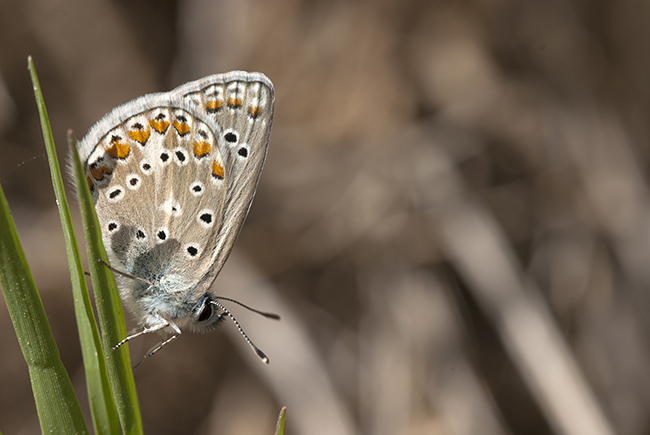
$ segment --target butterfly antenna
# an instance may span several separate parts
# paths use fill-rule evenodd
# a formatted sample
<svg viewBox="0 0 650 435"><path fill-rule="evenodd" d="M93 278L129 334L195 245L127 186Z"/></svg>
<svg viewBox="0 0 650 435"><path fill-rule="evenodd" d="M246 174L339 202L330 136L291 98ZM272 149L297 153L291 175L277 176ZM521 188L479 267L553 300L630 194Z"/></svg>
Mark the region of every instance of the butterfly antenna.
<svg viewBox="0 0 650 435"><path fill-rule="evenodd" d="M216 301L212 300L211 303L219 307L225 314L229 316L236 326L241 334L247 342L255 352L265 364L269 364L269 359L264 352L255 345L247 335L244 331L239 323L235 318L223 305Z"/></svg>
<svg viewBox="0 0 650 435"><path fill-rule="evenodd" d="M275 320L279 320L281 319L279 315L274 313L260 311L244 304L236 300L227 297L217 296L211 296L215 299L219 299L228 301L239 305L253 312L261 315L267 318L273 319Z"/></svg>

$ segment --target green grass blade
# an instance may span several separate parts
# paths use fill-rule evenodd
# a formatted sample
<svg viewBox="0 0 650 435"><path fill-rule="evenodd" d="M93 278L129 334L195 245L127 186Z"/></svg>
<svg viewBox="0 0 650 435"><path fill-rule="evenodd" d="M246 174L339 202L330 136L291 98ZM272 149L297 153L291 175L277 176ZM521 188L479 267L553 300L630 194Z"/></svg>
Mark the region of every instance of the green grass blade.
<svg viewBox="0 0 650 435"><path fill-rule="evenodd" d="M68 374L63 365L48 322L47 317L19 240L15 227L3 190L0 187L0 256L2 263L0 270L0 285L25 360L27 364L42 433L79 434L87 434L88 432L81 410Z"/></svg>
<svg viewBox="0 0 650 435"><path fill-rule="evenodd" d="M118 415L113 400L103 351L99 332L91 304L77 242L73 227L68 204L49 121L37 76L31 57L29 57L29 68L32 79L46 147L52 180L64 234L72 284L76 318L80 339L89 399L95 431L98 435L119 433L120 428Z"/></svg>
<svg viewBox="0 0 650 435"><path fill-rule="evenodd" d="M285 427L286 410L286 406L281 409L281 410L278 418L275 435L284 435Z"/></svg>
<svg viewBox="0 0 650 435"><path fill-rule="evenodd" d="M140 411L130 359L128 343L113 352L112 347L126 337L126 327L121 302L113 274L109 269L95 260L100 259L109 262L103 246L101 233L90 191L86 182L86 176L80 161L75 144L72 148L72 161L76 179L79 204L84 225L84 232L87 244L89 263L93 284L96 304L102 332L102 337L107 356L108 367L112 386L118 411L124 432L128 435L142 433L142 425Z"/></svg>

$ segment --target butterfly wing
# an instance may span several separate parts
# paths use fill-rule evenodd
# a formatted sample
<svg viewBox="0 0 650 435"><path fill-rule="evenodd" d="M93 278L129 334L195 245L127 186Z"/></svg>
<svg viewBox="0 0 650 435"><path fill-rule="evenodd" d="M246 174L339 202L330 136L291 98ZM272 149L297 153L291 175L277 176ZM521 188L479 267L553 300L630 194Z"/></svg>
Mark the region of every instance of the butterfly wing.
<svg viewBox="0 0 650 435"><path fill-rule="evenodd" d="M254 197L268 148L272 122L274 103L274 89L270 80L264 74L236 71L230 73L206 77L200 80L185 85L172 91L182 95L196 106L198 111L202 110L221 127L220 134L217 138L217 143L226 166L215 170L222 170L226 191L222 220L212 257L212 266L202 281L209 286L220 271L228 257L240 231Z"/></svg>
<svg viewBox="0 0 650 435"><path fill-rule="evenodd" d="M123 299L142 324L153 324L162 318L175 321L181 328L194 315L197 301L211 284L228 257L250 207L266 155L272 120L274 97L272 84L263 74L234 72L202 78L167 93L146 95L114 109L91 128L79 145L80 156L84 162L107 250L114 267L154 284L153 288L138 280L124 279L120 288Z"/></svg>
<svg viewBox="0 0 650 435"><path fill-rule="evenodd" d="M84 159L88 182L92 192L107 251L114 267L156 284L161 292L150 295L154 300L147 299L141 282L127 279L120 288L123 297L133 312L142 320L147 311L155 310L157 302L180 307L194 295L181 291L191 289L211 266L217 237L215 229L222 227L227 190L223 178L215 177L215 168L227 166L217 142L221 130L213 120L203 119L204 113L197 113L192 105L172 93L147 95L114 109L94 126L79 144L80 156Z"/></svg>

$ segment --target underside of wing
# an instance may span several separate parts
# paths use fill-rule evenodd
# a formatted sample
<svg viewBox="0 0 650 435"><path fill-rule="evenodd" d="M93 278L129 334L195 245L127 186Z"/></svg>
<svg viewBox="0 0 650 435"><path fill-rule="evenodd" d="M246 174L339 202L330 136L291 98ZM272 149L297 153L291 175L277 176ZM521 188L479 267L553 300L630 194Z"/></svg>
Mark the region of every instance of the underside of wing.
<svg viewBox="0 0 650 435"><path fill-rule="evenodd" d="M228 257L251 205L266 156L273 115L274 91L270 80L260 73L233 72L228 74L209 76L166 93L147 95L114 109L94 126L79 144L80 156L85 163L88 183L93 195L107 250L115 267L164 287L169 280L169 293L210 285Z"/></svg>
<svg viewBox="0 0 650 435"><path fill-rule="evenodd" d="M193 107L182 101L177 102L165 100L159 103L150 96L146 106L103 134L87 159L86 170L104 237L104 242L115 266L136 276L164 286L161 279L176 280L170 287L176 290L186 289L200 279L201 271L210 270L223 221L227 190L224 174L226 164L217 142L220 132L216 124L203 118L204 113L196 113Z"/></svg>
<svg viewBox="0 0 650 435"><path fill-rule="evenodd" d="M175 90L217 122L221 129L221 134L217 142L225 162L224 175L227 189L219 238L214 252L213 265L205 280L211 281L218 274L229 255L248 212L255 193L267 152L272 122L274 102L274 90L269 78L259 73L247 73L238 71L221 75L209 76L181 87Z"/></svg>

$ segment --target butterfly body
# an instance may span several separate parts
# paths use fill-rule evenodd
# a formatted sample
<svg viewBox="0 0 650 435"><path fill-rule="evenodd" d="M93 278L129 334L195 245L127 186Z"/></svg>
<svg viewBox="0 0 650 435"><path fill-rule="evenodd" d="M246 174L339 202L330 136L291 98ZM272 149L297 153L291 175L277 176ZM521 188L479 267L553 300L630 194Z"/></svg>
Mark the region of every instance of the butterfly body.
<svg viewBox="0 0 650 435"><path fill-rule="evenodd" d="M169 92L145 95L114 109L94 125L78 145L102 231L103 239L112 268L123 273L118 278L121 297L146 332L170 328L177 336L185 327L197 331L210 329L223 319L224 313L217 314L218 304L209 289L229 255L250 207L266 156L273 115L274 89L269 79L262 74L237 71L207 77L181 86Z"/></svg>

